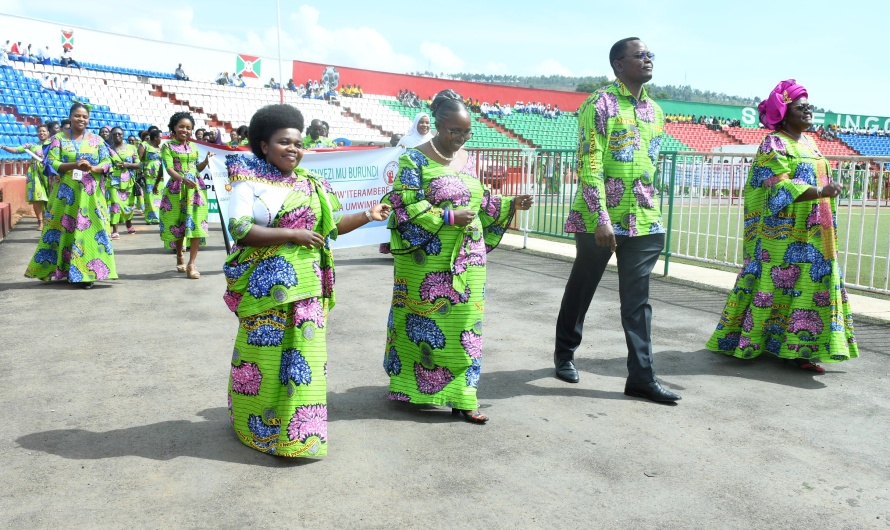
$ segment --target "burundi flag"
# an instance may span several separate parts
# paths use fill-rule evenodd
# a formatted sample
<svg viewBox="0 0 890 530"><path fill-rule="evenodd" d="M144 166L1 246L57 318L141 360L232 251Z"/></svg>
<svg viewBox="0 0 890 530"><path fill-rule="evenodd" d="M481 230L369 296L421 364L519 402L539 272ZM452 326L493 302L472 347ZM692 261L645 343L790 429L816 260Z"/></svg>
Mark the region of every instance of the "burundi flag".
<svg viewBox="0 0 890 530"><path fill-rule="evenodd" d="M73 49L74 44L73 41L74 37L73 34L73 30L61 30L61 42L64 49L69 50Z"/></svg>
<svg viewBox="0 0 890 530"><path fill-rule="evenodd" d="M239 54L236 59L236 66L235 71L236 75L239 74L246 78L259 78L261 74L261 58L254 56Z"/></svg>

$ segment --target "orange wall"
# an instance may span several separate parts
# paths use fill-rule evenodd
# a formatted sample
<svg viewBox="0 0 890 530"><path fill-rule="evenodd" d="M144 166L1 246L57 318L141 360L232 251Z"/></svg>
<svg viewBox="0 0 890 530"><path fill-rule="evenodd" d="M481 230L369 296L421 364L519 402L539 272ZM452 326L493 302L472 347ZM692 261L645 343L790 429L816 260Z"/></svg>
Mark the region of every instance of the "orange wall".
<svg viewBox="0 0 890 530"><path fill-rule="evenodd" d="M424 99L446 88L451 88L463 96L491 103L498 99L502 103L514 104L517 100L525 102L533 101L558 105L562 111L575 111L589 94L584 93L534 89L414 76L299 61L294 61L292 77L297 85L306 83L307 79L320 80L325 66L335 66L340 74L341 87L347 84L360 85L365 93L396 96L399 90L406 89L412 90Z"/></svg>

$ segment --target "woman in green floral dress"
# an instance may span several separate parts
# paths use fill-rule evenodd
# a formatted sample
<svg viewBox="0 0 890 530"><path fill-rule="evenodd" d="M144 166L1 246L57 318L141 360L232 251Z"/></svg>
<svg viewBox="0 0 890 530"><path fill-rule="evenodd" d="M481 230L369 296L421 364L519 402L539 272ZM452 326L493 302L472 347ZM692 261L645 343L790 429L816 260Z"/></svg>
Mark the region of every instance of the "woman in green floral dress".
<svg viewBox="0 0 890 530"><path fill-rule="evenodd" d="M858 348L854 336L852 313L837 258L836 201L843 187L832 180L829 164L805 131L813 125L813 108L808 102L806 90L792 80L782 81L760 106L761 123L775 132L766 136L756 154L744 192L745 210L744 228L745 246L744 265L729 296L716 330L707 344L709 350L747 359L765 352L793 361L800 369L820 373L825 371L817 362L837 362L858 357Z"/></svg>
<svg viewBox="0 0 890 530"><path fill-rule="evenodd" d="M104 140L88 131L89 111L82 103L75 103L70 110L71 129L52 138L46 158L57 176L50 186L52 193L49 197L45 225L35 253L26 271L25 276L46 281L63 279L89 289L98 280L118 278L109 233L108 211L104 190L104 176L111 168L110 154Z"/></svg>
<svg viewBox="0 0 890 530"><path fill-rule="evenodd" d="M488 417L478 413L477 390L481 369L483 315L485 302L486 256L500 241L516 210L527 210L532 204L531 196L497 197L484 188L477 175L475 158L460 147L472 136L470 115L459 95L449 90L436 96L432 107L437 136L402 155L397 177L387 200L392 206L390 250L394 256L394 280L392 304L388 321L383 367L390 377L389 399L419 404L447 405L471 423L486 423Z"/></svg>
<svg viewBox="0 0 890 530"><path fill-rule="evenodd" d="M206 187L200 172L206 168L213 153L208 153L204 160L198 164L199 154L195 143L190 140L194 123L193 117L188 112L177 112L171 118L168 126L174 137L161 148L161 159L170 178L165 189L159 206L161 240L176 251L177 261L176 267L178 272L186 272L189 279L200 279L200 274L195 267L199 246L204 244L208 231L208 207ZM183 249L187 241L190 253L188 265L184 264Z"/></svg>
<svg viewBox="0 0 890 530"><path fill-rule="evenodd" d="M37 128L39 143L22 145L15 147L2 146L2 150L16 154L27 153L32 159L26 176L26 201L32 205L38 222L37 229L42 231L44 224L44 212L47 202L48 186L44 161L46 152L50 142L47 125L40 124Z"/></svg>
<svg viewBox="0 0 890 530"><path fill-rule="evenodd" d="M135 186L136 182L135 171L141 167L138 158L137 148L133 145L125 142L123 130L119 127L114 127L111 131L111 151L112 169L107 194L110 222L112 231L111 238L118 239L117 225L123 221L129 234L134 234L136 231L132 224L133 213L136 205Z"/></svg>
<svg viewBox="0 0 890 530"><path fill-rule="evenodd" d="M145 198L144 217L147 224L158 224L160 219L158 214L162 197L163 179L160 154L161 131L156 129L149 132L147 140L139 145L140 157L145 185L144 194Z"/></svg>
<svg viewBox="0 0 890 530"><path fill-rule="evenodd" d="M235 432L241 442L262 452L289 457L327 455L326 379L327 375L326 316L334 306L334 264L328 241L374 220L382 221L388 217L389 208L381 203L362 213L340 214L338 198L324 178L298 166L303 154L302 143L303 116L290 105L270 105L259 110L251 119L249 137L252 154L228 154L226 163L232 185L229 206L229 228L237 244L223 266L228 286L223 300L240 320L232 359L229 389L229 410Z"/></svg>

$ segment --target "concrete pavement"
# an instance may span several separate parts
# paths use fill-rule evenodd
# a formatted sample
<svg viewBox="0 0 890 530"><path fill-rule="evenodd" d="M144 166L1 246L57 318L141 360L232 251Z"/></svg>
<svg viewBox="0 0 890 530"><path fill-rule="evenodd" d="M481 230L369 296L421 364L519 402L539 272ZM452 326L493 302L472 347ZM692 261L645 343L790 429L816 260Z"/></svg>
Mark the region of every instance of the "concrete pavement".
<svg viewBox="0 0 890 530"><path fill-rule="evenodd" d="M857 328L862 358L828 366L825 376L802 372L766 356L749 362L718 356L703 350L732 282L721 279L724 292L652 276L656 370L665 385L684 397L676 407L624 397L625 347L619 319L616 275L608 270L593 302L577 359L582 381L572 386L552 377L553 325L571 262L503 246L490 255L480 403L492 420L484 427L453 420L446 409L412 407L385 399L388 380L382 368L386 318L392 289L392 261L371 248L337 251L337 304L329 320L329 456L323 459L287 461L252 451L235 440L225 410L229 364L237 323L223 303L223 241L217 229L199 256L200 281L175 273L173 255L161 248L155 229L137 223L138 233L115 242L119 279L86 291L63 284L43 284L21 276L38 240L33 219L24 219L0 246L0 412L4 429L0 441L0 528L647 528L890 528L890 421L888 325L863 320Z"/></svg>

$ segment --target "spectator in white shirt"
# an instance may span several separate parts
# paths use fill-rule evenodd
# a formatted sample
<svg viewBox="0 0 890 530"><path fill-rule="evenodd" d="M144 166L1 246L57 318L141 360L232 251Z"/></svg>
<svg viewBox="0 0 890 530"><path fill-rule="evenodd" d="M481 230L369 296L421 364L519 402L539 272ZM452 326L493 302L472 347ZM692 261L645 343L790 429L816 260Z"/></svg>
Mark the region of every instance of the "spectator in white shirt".
<svg viewBox="0 0 890 530"><path fill-rule="evenodd" d="M35 56L38 62L38 63L46 65L51 65L52 63L49 53L49 46L45 46L44 48L38 48Z"/></svg>

